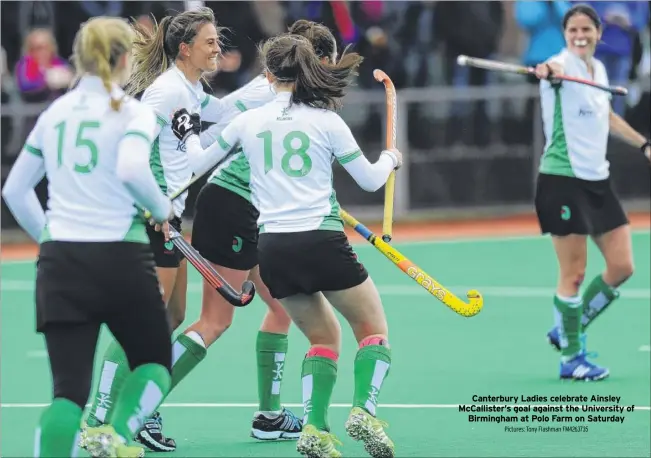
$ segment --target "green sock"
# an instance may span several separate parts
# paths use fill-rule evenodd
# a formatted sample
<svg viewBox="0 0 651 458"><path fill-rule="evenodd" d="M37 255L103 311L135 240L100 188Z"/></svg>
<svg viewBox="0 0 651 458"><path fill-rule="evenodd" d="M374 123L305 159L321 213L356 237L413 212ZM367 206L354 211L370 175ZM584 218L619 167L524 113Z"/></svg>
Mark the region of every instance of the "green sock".
<svg viewBox="0 0 651 458"><path fill-rule="evenodd" d="M353 403L353 407L360 407L364 409L375 417L378 402L378 398L382 384L389 372L391 361L391 352L388 347L381 345L370 345L362 347L358 350L354 365L355 387Z"/></svg>
<svg viewBox="0 0 651 458"><path fill-rule="evenodd" d="M110 423L115 401L126 380L130 373L130 368L125 353L117 341L113 339L110 344L105 353L101 371L95 396L86 421L89 426L94 427L101 424Z"/></svg>
<svg viewBox="0 0 651 458"><path fill-rule="evenodd" d="M302 383L304 414L304 424L310 424L315 426L318 430L325 431L330 431L328 420L328 410L330 403L331 397L337 378L337 363L332 359L320 356L311 356L304 359L302 367Z"/></svg>
<svg viewBox="0 0 651 458"><path fill-rule="evenodd" d="M288 348L288 336L284 334L278 334L259 331L257 337L256 344L259 408L260 411L281 411L280 394L285 358Z"/></svg>
<svg viewBox="0 0 651 458"><path fill-rule="evenodd" d="M582 325L585 328L615 300L619 297L619 292L614 288L604 282L602 275L598 275L591 282L586 289L583 295L583 308Z"/></svg>
<svg viewBox="0 0 651 458"><path fill-rule="evenodd" d="M172 371L172 380L170 390L177 386L205 357L207 352L202 340L198 333L192 331L186 335L181 333L173 344L172 352L173 356ZM190 335L202 342L201 344L194 340Z"/></svg>
<svg viewBox="0 0 651 458"><path fill-rule="evenodd" d="M556 308L561 314L562 318L561 337L561 352L563 360L568 360L581 352L581 346L580 337L582 330L581 320L582 312L582 302L579 296L571 298L560 298L557 294L554 297L554 304Z"/></svg>
<svg viewBox="0 0 651 458"><path fill-rule="evenodd" d="M64 457L77 456L76 450L78 445L78 438L82 416L82 409L70 400L62 398L56 398L48 408L42 413L34 442L34 457Z"/></svg>
<svg viewBox="0 0 651 458"><path fill-rule="evenodd" d="M149 363L142 365L135 369L128 377L121 392L117 397L115 409L112 419L112 424L116 432L124 439L129 442L142 427L146 419L154 413L170 390L171 378L169 372L162 365Z"/></svg>

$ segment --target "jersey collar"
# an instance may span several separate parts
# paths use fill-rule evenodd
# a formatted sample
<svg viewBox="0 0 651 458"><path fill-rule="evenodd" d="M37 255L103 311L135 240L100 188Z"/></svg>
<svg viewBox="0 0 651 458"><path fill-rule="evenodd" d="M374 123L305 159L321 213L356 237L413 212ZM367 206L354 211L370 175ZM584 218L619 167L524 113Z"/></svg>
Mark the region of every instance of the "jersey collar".
<svg viewBox="0 0 651 458"><path fill-rule="evenodd" d="M284 91L282 92L277 92L275 98L275 100L282 101L290 101L292 94L292 92L288 92Z"/></svg>
<svg viewBox="0 0 651 458"><path fill-rule="evenodd" d="M585 73L589 75L588 68L586 62L582 59L574 54L566 48L565 51L570 59L573 59L581 68ZM590 59L590 64L591 64L596 78L596 60L593 55Z"/></svg>
<svg viewBox="0 0 651 458"><path fill-rule="evenodd" d="M176 72L176 73L186 86L200 99L202 95L203 91L203 87L200 81L195 84L193 84L188 80L183 72L174 64L171 67L172 71Z"/></svg>
<svg viewBox="0 0 651 458"><path fill-rule="evenodd" d="M76 88L87 91L102 93L106 94L106 89L102 80L99 76L84 74L80 79L76 86ZM112 88L111 95L117 98L124 96L124 92L117 84L113 83L111 84Z"/></svg>

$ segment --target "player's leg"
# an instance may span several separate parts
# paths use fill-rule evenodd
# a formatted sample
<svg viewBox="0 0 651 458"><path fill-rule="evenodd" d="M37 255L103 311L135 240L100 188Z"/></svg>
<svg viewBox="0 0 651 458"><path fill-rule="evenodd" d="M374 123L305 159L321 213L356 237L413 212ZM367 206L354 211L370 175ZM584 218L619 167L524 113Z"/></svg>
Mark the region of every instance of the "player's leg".
<svg viewBox="0 0 651 458"><path fill-rule="evenodd" d="M311 345L303 364L303 398L305 414L303 430L297 444L297 451L309 456L339 456L339 452L335 450L327 419L327 410L336 378L340 336L340 327L331 308L320 291L344 289L363 283L367 276L366 271L354 260L354 253L342 246L342 240L346 241L344 233L330 231L311 231L302 233L282 234L261 234L259 243L260 269L261 278L269 288L272 297L279 299L296 325L307 337Z"/></svg>
<svg viewBox="0 0 651 458"><path fill-rule="evenodd" d="M112 338L104 354L101 371L97 381L96 391L86 421L88 427L93 428L112 422L112 415L115 405L115 399L122 388L130 372L128 362L124 351L120 344ZM150 248L153 253L159 287L162 292L164 303L173 305L174 311L170 311L170 317L178 315L177 310L181 309L172 300L179 274L179 272L188 274L180 270L182 255L170 240L166 242L164 234L151 226L147 225L147 232L150 242ZM163 435L160 416L155 413L147 427L150 437L156 437L158 445L153 451L171 451L175 449L176 445L174 440ZM171 222L180 231L180 220L176 219ZM151 441L147 441L144 445L151 447Z"/></svg>
<svg viewBox="0 0 651 458"><path fill-rule="evenodd" d="M608 370L587 362L585 349L581 342L583 337L581 318L583 311L583 301L579 290L584 279L587 259L587 236L593 229L590 213L591 203L582 181L574 178L540 174L538 178L536 197L536 209L542 233L551 233L559 269L556 293L553 299L553 306L555 326L547 335L549 342L561 351L560 377L581 380L599 380L608 376Z"/></svg>
<svg viewBox="0 0 651 458"><path fill-rule="evenodd" d="M115 400L110 427L102 427L88 433L88 449L91 453L95 449L106 452L108 447L117 442L127 443L141 431L146 420L152 416L169 391L171 380L171 329L155 271L153 258L148 245L133 243L120 243L114 249L116 259L123 259L125 266L119 274L114 274L112 283L123 285L119 292L115 294L121 305L107 314L106 321L109 329L124 350L128 361L130 372ZM109 279L109 273L105 273Z"/></svg>
<svg viewBox="0 0 651 458"><path fill-rule="evenodd" d="M82 413L89 396L93 372L93 362L102 315L107 306L113 305L106 298L106 293L98 282L99 274L96 267L103 265L110 248L97 243L47 242L41 245L36 284L37 331L44 333L53 377L54 401L42 415L35 442L35 456L76 456L75 448L79 442ZM129 447L123 444L119 447L121 456L142 456L143 450L139 447Z"/></svg>
<svg viewBox="0 0 651 458"><path fill-rule="evenodd" d="M206 356L207 348L215 342L230 326L233 320L234 310L233 306L217 293L213 287L204 280L203 282L202 307L199 318L180 334L176 339L173 344L172 388L176 387ZM247 272L229 269L210 263L227 282L233 285L242 284L246 280Z"/></svg>
<svg viewBox="0 0 651 458"><path fill-rule="evenodd" d="M81 420L83 411L90 392L94 354L100 327L97 323L55 323L45 327L42 332L45 338L53 382L53 402L41 415L36 432L34 457L44 457L76 456L75 450L78 445Z"/></svg>
<svg viewBox="0 0 651 458"><path fill-rule="evenodd" d="M633 275L633 257L630 232L630 227L625 225L606 233L592 238L605 258L606 268L604 272L596 276L588 285L583 295L584 305L583 324L585 328L610 305L619 295L618 288Z"/></svg>
<svg viewBox="0 0 651 458"><path fill-rule="evenodd" d="M296 294L280 300L296 325L308 339L310 346L304 358L301 372L304 411L303 426L296 449L305 456L340 456L335 448L336 439L330 434L331 430L328 415L332 394L336 383L341 341L341 327L332 309L321 292L314 294Z"/></svg>
<svg viewBox="0 0 651 458"><path fill-rule="evenodd" d="M178 254L179 264L171 293L164 294L164 299L167 306L167 311L172 331L176 330L183 322L185 318L187 299L187 273L188 265L186 259L181 259L180 251ZM163 434L163 422L162 417L158 411L146 420L143 428L137 435L136 440L153 451L160 452L174 451L177 446L175 440Z"/></svg>
<svg viewBox="0 0 651 458"><path fill-rule="evenodd" d="M256 352L259 406L254 415L251 431L251 436L259 440L282 439L297 439L300 435L302 424L301 420L290 411L281 406L281 389L288 346L288 333L291 323L291 319L280 302L272 297L268 289L260 277L259 266L255 266L249 274L249 278L256 285L256 293L267 305L267 310L256 338Z"/></svg>
<svg viewBox="0 0 651 458"><path fill-rule="evenodd" d="M384 430L385 423L376 418L379 398L383 384L390 371L392 357L388 337L388 325L379 294L373 282L353 251L344 233L329 238L326 243L332 247L328 256L323 248L319 253L329 265L338 265L326 279L329 285L328 291L324 292L325 297L342 315L350 325L358 343L358 348L354 364L355 387L353 397L353 406L345 426L349 437L363 442L366 450L372 457L389 457L395 454L395 446Z"/></svg>
<svg viewBox="0 0 651 458"><path fill-rule="evenodd" d="M584 307L583 324L585 328L599 315L604 312L611 303L619 297L618 288L632 276L634 268L631 237L628 219L608 180L601 183L603 199L603 204L593 211L593 219L596 227L592 238L604 257L606 265L605 271L591 280L583 294Z"/></svg>
<svg viewBox="0 0 651 458"><path fill-rule="evenodd" d="M246 270L228 269L216 263L221 259L223 254L233 250L233 235L229 232L231 214L233 210L229 204L222 199L230 194L210 182L202 188L197 197L192 232L192 245L223 277L231 285L241 285L248 273ZM207 349L231 325L234 313L233 306L220 296L210 284L203 280L202 309L199 319L179 334L173 344L172 390L206 357Z"/></svg>

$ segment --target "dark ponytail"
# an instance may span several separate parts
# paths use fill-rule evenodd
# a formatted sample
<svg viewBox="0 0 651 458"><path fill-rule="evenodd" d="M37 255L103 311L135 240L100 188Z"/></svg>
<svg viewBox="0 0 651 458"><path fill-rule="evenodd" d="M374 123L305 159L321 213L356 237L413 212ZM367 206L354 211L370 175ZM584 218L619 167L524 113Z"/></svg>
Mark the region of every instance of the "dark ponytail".
<svg viewBox="0 0 651 458"><path fill-rule="evenodd" d="M289 33L302 36L308 39L312 45L318 58L327 58L333 62L336 60L336 53L337 47L335 38L331 31L324 25L311 21L303 19L299 19L292 24L289 29Z"/></svg>
<svg viewBox="0 0 651 458"><path fill-rule="evenodd" d="M345 53L337 63L322 63L309 40L303 37L291 34L285 34L270 39L263 46L261 50L261 60L266 70L274 76L279 83L294 83L292 103L303 104L317 108L336 109L341 108L341 100L345 95L345 91L357 74L356 71L363 59L358 53Z"/></svg>

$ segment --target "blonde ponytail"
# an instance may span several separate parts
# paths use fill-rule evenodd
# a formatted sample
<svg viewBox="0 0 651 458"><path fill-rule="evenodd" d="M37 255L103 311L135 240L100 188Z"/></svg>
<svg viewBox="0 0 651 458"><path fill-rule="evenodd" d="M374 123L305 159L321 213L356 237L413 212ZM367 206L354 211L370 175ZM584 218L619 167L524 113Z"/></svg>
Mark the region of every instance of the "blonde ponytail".
<svg viewBox="0 0 651 458"><path fill-rule="evenodd" d="M120 58L131 50L134 37L131 29L125 21L119 18L105 17L96 17L83 24L75 39L73 61L77 70L77 80L84 72L100 77L110 97L110 106L112 110L119 111L124 98L113 98L113 90L112 83L115 78L117 64Z"/></svg>
<svg viewBox="0 0 651 458"><path fill-rule="evenodd" d="M156 78L168 69L169 65L169 59L165 50L165 32L170 23L173 18L169 16L162 18L161 23L156 23L154 18L154 25L151 31L146 27L139 23L135 22L132 26L135 35L135 39L133 45L133 72L127 85L127 93L134 96L142 92L153 83Z"/></svg>

